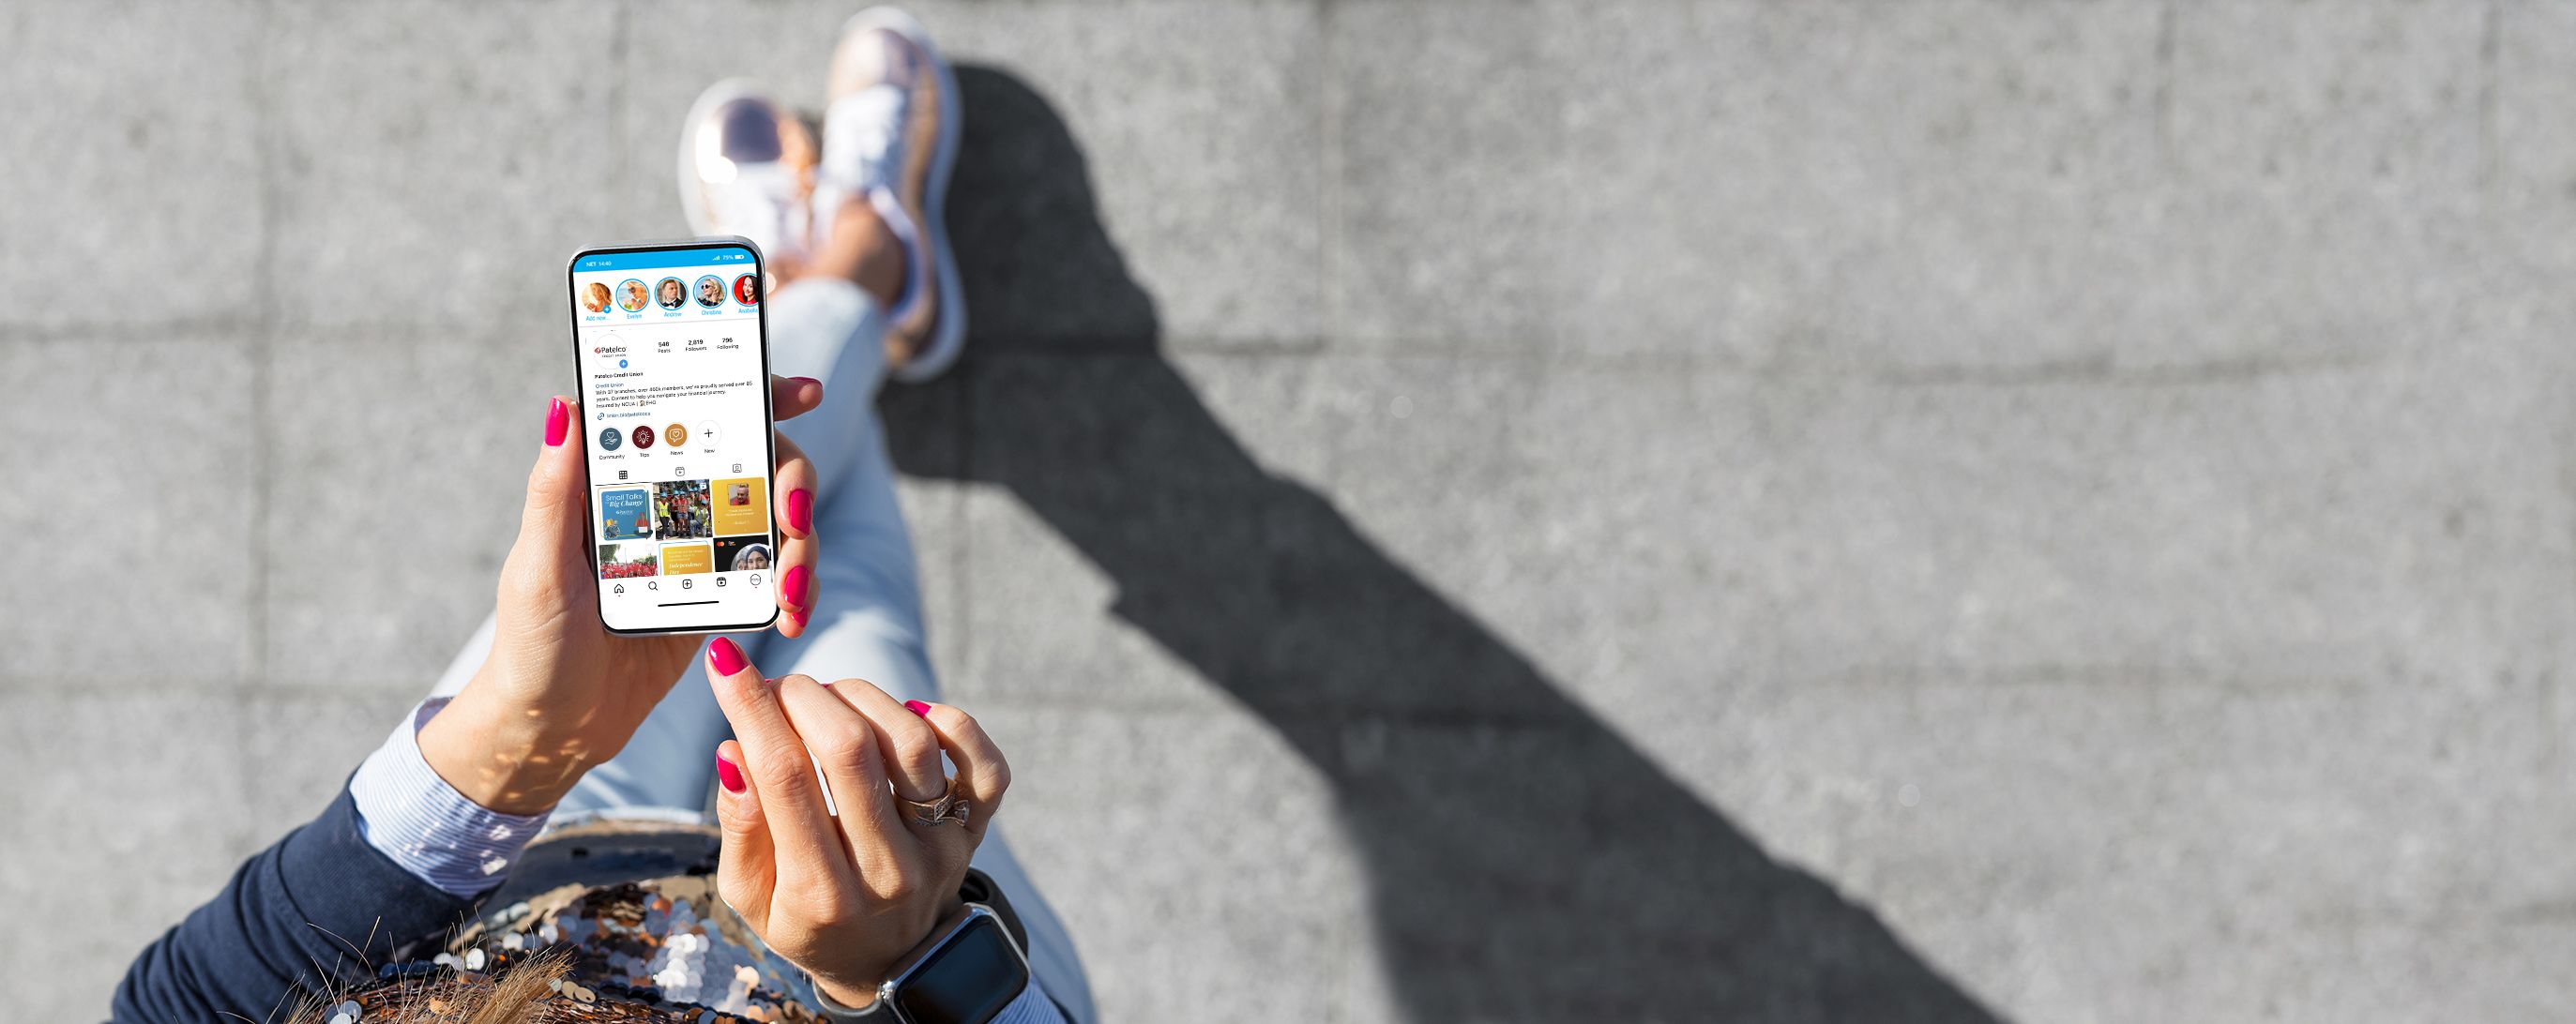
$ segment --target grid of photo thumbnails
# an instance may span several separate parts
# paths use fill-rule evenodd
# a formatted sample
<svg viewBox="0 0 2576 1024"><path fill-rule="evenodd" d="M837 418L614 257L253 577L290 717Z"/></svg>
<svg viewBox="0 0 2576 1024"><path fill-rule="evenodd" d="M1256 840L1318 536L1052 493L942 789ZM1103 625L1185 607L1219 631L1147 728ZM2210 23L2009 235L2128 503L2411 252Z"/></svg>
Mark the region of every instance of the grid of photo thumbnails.
<svg viewBox="0 0 2576 1024"><path fill-rule="evenodd" d="M769 570L775 559L765 481L758 477L678 480L603 489L601 496L602 515L598 564L603 581L714 572Z"/></svg>

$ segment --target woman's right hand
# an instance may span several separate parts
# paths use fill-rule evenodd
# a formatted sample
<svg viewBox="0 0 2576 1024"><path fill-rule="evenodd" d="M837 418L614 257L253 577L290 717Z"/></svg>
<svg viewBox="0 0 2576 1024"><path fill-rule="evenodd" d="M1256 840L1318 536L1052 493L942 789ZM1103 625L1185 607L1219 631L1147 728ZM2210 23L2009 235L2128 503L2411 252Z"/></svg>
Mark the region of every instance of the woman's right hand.
<svg viewBox="0 0 2576 1024"><path fill-rule="evenodd" d="M955 908L968 863L1009 785L1009 768L1000 751L973 718L950 706L897 701L865 680L849 679L826 685L799 674L766 681L735 643L720 637L708 645L708 676L736 737L717 748L723 847L718 875L719 893L772 949L808 972L825 995L851 1008L868 1007L889 968ZM896 798L926 804L949 792L942 751L955 763L957 791L972 803L965 823L921 824ZM824 808L826 781L839 817Z"/></svg>

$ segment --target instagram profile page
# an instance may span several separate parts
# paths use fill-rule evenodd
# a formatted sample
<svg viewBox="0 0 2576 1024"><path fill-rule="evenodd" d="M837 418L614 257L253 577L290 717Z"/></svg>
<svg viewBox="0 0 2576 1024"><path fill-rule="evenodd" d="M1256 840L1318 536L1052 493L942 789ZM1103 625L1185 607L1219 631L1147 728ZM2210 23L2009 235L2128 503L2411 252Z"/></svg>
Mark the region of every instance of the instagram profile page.
<svg viewBox="0 0 2576 1024"><path fill-rule="evenodd" d="M768 383L761 345L760 284L750 250L729 246L582 255L575 260L571 277L603 618L612 629L638 631L752 629L772 619L777 545L771 518Z"/></svg>

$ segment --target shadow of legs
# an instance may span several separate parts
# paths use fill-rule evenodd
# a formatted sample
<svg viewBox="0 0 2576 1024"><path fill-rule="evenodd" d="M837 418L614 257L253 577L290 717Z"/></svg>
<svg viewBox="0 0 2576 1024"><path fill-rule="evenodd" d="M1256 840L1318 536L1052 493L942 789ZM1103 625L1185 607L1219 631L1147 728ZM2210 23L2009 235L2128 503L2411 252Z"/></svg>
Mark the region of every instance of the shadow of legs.
<svg viewBox="0 0 2576 1024"><path fill-rule="evenodd" d="M1260 468L1159 353L1151 300L1131 281L1096 216L1080 151L1045 101L1003 72L967 67L959 73L970 125L950 208L976 335L962 370L933 390L891 396L886 403L899 464L909 473L986 481L1008 489L1116 581L1116 611L1260 716L1328 779L1370 882L1374 924L1390 985L1414 1020L1990 1021L1995 1018L1925 964L1875 918L1805 872L1782 865L1557 689L1531 662L1380 552L1319 494ZM961 452L921 425L943 408L964 410L973 440Z"/></svg>

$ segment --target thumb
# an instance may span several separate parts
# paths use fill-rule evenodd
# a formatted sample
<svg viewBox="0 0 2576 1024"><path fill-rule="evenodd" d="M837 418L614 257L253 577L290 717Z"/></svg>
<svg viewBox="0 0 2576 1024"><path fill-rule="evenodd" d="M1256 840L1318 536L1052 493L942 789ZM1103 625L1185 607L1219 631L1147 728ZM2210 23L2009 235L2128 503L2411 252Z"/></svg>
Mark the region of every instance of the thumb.
<svg viewBox="0 0 2576 1024"><path fill-rule="evenodd" d="M581 446L570 443L578 412L577 404L559 395L551 400L545 426L544 445L529 477L519 543L526 546L533 541L578 548L586 513L585 486L580 458Z"/></svg>
<svg viewBox="0 0 2576 1024"><path fill-rule="evenodd" d="M578 407L561 396L551 399L542 436L544 443L529 474L520 532L506 559L502 574L500 618L504 633L513 633L513 623L544 623L561 620L568 602L579 602L579 583L591 575L585 546L586 486L580 444L573 443Z"/></svg>

